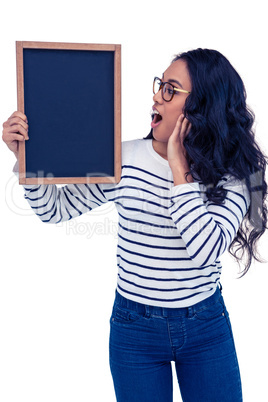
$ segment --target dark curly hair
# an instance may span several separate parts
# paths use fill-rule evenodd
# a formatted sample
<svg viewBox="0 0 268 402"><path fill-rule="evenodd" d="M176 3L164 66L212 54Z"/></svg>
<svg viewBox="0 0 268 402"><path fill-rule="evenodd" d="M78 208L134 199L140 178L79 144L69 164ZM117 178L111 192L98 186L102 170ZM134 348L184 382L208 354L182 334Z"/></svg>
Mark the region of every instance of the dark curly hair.
<svg viewBox="0 0 268 402"><path fill-rule="evenodd" d="M229 174L236 178L245 182L250 194L250 206L238 231L228 250L239 264L243 260L244 267L241 277L247 272L251 265L253 258L260 262L263 262L257 250L257 242L267 227L267 208L265 203L267 195L267 184L265 180L265 173L267 158L262 152L255 139L255 135L253 131L254 115L246 105L246 92L242 79L227 59L218 51L206 49L196 49L178 55L171 61L184 60L187 65L192 84L192 90L185 103L184 114L191 123L191 129L184 141L184 145L187 152L187 158L192 176L197 177L204 184L209 186L207 193L208 200L218 203L223 203L226 193L216 185L224 175ZM153 138L152 130L146 139Z"/></svg>

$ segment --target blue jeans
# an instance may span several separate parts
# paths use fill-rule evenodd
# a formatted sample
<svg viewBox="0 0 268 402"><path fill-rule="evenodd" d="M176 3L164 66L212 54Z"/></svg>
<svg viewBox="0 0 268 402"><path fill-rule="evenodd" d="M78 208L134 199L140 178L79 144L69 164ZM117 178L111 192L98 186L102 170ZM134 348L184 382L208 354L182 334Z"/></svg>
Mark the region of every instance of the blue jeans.
<svg viewBox="0 0 268 402"><path fill-rule="evenodd" d="M145 305L131 301L123 297L117 291L110 323L110 365L116 396L118 402L172 402L173 398L171 361L175 362L176 372L183 402L242 402L242 393L240 375L230 321L220 290L218 288L212 296L188 308L164 308Z"/></svg>

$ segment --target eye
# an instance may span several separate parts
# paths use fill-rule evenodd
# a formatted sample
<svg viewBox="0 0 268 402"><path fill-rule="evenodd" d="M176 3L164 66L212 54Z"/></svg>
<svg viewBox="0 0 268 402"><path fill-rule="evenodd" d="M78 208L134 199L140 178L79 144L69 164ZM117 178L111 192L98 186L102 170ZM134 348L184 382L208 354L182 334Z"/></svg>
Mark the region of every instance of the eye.
<svg viewBox="0 0 268 402"><path fill-rule="evenodd" d="M171 95L172 95L174 91L172 86L170 84L166 83L163 89L164 93Z"/></svg>

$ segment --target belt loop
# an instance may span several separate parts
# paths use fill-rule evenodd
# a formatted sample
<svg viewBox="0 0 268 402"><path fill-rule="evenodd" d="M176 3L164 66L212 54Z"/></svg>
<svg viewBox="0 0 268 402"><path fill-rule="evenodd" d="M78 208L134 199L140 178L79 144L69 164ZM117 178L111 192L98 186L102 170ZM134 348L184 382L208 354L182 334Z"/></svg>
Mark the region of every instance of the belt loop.
<svg viewBox="0 0 268 402"><path fill-rule="evenodd" d="M145 308L144 317L146 318L150 318L151 314L150 309L150 305L149 307L146 303L144 306Z"/></svg>
<svg viewBox="0 0 268 402"><path fill-rule="evenodd" d="M192 307L188 307L188 318L192 318L194 314L193 308Z"/></svg>
<svg viewBox="0 0 268 402"><path fill-rule="evenodd" d="M145 305L145 313L144 317L146 318L150 318L151 314L151 310L149 305Z"/></svg>

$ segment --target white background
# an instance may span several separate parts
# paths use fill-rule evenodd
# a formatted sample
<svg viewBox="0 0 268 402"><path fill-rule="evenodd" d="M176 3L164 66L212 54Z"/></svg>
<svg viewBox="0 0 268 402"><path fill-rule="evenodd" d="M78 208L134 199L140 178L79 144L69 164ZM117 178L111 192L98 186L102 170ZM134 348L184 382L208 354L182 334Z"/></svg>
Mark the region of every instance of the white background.
<svg viewBox="0 0 268 402"><path fill-rule="evenodd" d="M15 158L1 142L1 256L0 281L0 402L56 402L115 401L108 356L109 321L116 283L116 230L117 216L114 206L109 204L77 219L58 226L44 224L33 214L23 196L23 190L11 172ZM44 2L10 0L0 6L1 92L0 122L5 121L16 108L16 81L15 40L22 40L122 44L122 139L127 140L144 137L150 130L150 111L152 104L152 78L164 71L176 53L198 47L217 49L228 58L241 75L248 92L248 103L256 113L256 136L264 151L268 149L267 136L267 26L265 1L259 0L253 2L239 1L140 1L68 1L48 0ZM254 265L244 278L238 279L238 267L231 258L226 254L222 259L224 266L222 280L225 301L230 312L243 382L245 402L268 402L267 389L267 291L268 263ZM264 258L268 259L266 234L262 240L260 250ZM178 387L174 376L174 401L180 401Z"/></svg>

